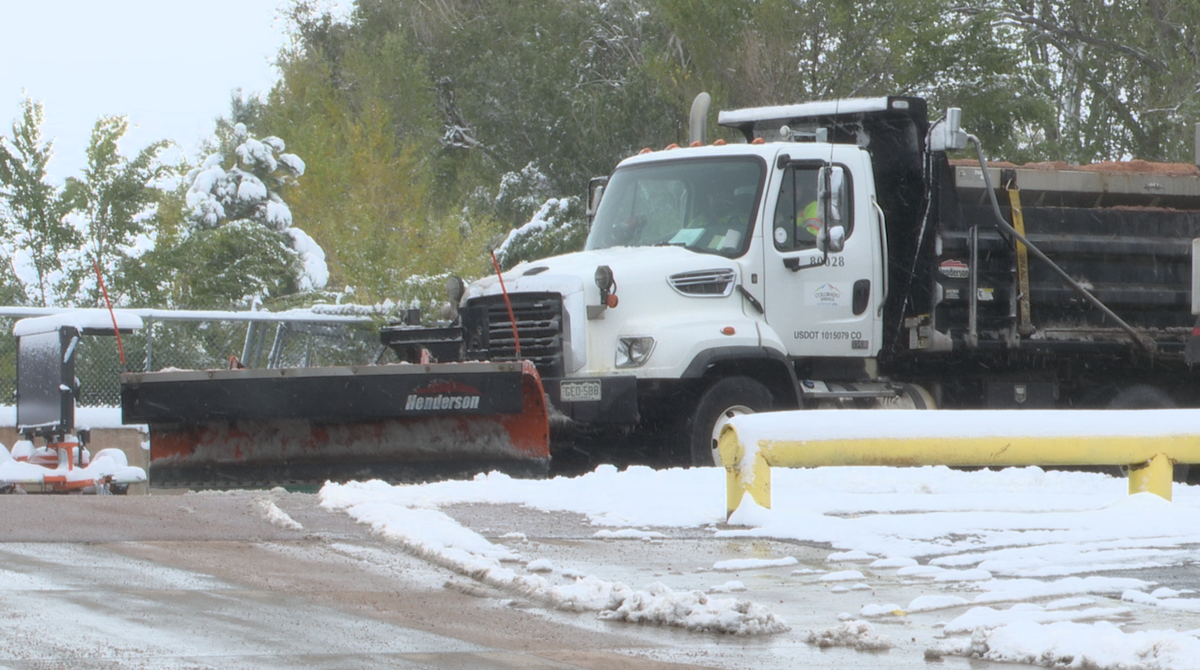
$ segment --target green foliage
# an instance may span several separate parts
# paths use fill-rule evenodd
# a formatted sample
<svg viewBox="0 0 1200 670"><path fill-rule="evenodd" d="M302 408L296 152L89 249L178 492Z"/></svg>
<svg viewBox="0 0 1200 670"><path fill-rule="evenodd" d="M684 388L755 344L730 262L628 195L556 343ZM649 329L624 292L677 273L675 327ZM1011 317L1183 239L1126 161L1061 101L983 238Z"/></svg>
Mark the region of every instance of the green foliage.
<svg viewBox="0 0 1200 670"><path fill-rule="evenodd" d="M46 166L51 156L52 142L41 140L42 105L27 99L22 105L22 118L13 124L13 138L0 137L0 221L3 225L5 263L0 271L0 299L6 304L29 302L41 306L77 305L94 306L101 303L95 269L98 263L118 303L126 299L129 291L136 293L134 277L145 273L140 257L142 251L139 237L154 234L155 208L162 194L155 184L171 172L158 161L158 155L169 143L157 142L144 149L132 160L120 155L117 146L129 127L125 117L102 117L95 123L87 150L88 162L81 176L68 178L61 188L47 181ZM33 279L24 284L18 277L18 268L33 272Z"/></svg>
<svg viewBox="0 0 1200 670"><path fill-rule="evenodd" d="M1167 0L1108 0L1103 3L1075 0L1029 3L1016 0L990 0L974 8L957 10L963 14L985 16L994 30L991 39L1005 38L1022 48L1012 70L1022 77L1022 85L1011 90L1012 98L1023 97L1038 110L1016 132L1014 155L1024 158L1082 163L1133 158L1160 161L1192 161L1193 125L1200 117L1200 39L1195 28L1200 20L1200 4Z"/></svg>
<svg viewBox="0 0 1200 670"><path fill-rule="evenodd" d="M286 234L249 220L237 220L223 225L195 230L176 246L155 251L155 264L168 274L166 278L169 304L180 308L209 309L227 309L235 305L244 305L258 298L291 294L296 290L296 258Z"/></svg>
<svg viewBox="0 0 1200 670"><path fill-rule="evenodd" d="M308 175L303 185L286 191L297 224L317 240L326 251L332 285L351 288L357 301L374 303L404 297L412 280L450 270L467 274L479 273L484 245L497 234L490 216L463 221L457 199L436 188L439 178L451 172L473 184L471 160L462 161L452 170L442 170L432 158L441 150L434 92L428 81L422 56L412 49L405 34L364 19L349 26L337 24L299 4L292 13L297 35L308 47L285 57L281 65L282 79L272 93L262 121L283 136L306 158ZM371 39L347 39L344 34L363 30Z"/></svg>
<svg viewBox="0 0 1200 670"><path fill-rule="evenodd" d="M499 0L357 0L346 21L322 12L320 0L294 0L286 9L292 40L279 59L280 80L266 97L233 93L228 114L217 121L207 160L177 191L153 187L171 169L158 163L161 142L128 159L116 150L128 124L121 117L102 117L93 131L86 170L59 190L45 178L52 144L40 137L41 106L27 100L9 138L0 138L0 230L4 237L0 301L95 303L90 262L99 257L116 293L128 304L225 307L250 298L305 301L319 294L287 298L303 286L287 229L294 224L325 249L334 294L364 302L438 302L445 273L474 277L490 271L489 249L504 240L499 256L506 265L579 247L587 231L579 199L587 181L643 147L685 141L687 108L695 94L708 90L717 109L889 94L924 96L933 110L962 106L965 123L995 159L1082 162L1135 158L1191 162L1200 94L1200 4L1178 0L974 0ZM307 163L307 177L284 159L282 137ZM740 139L712 118L708 136ZM140 255L141 242L154 239L155 250Z"/></svg>
<svg viewBox="0 0 1200 670"><path fill-rule="evenodd" d="M62 195L80 219L82 240L86 253L68 270L66 295L76 304L102 305L93 264L98 263L106 279L116 290L109 294L118 303L132 283L130 274L139 272L142 266L140 258L143 249L138 248L138 238L151 232L152 217L148 215L160 199L156 182L170 174L169 168L158 161L158 154L170 145L165 141L154 142L131 160L118 153L117 145L129 128L126 117L108 116L97 119L87 150L88 161L81 178L68 178Z"/></svg>
<svg viewBox="0 0 1200 670"><path fill-rule="evenodd" d="M33 282L24 288L24 300L40 306L52 306L64 284L62 257L79 246L80 234L64 220L72 205L47 178L46 166L52 155L52 141L43 141L41 133L43 114L42 105L27 98L22 102L22 118L12 124L12 138L0 137L0 196L4 202L0 222L5 240L9 242L6 254L8 263L0 284L11 297L18 297L14 285L17 275L18 252L26 256L35 274Z"/></svg>
<svg viewBox="0 0 1200 670"><path fill-rule="evenodd" d="M437 85L445 154L482 153L494 170L492 180L536 162L559 194L576 192L589 176L609 172L616 157L623 157L648 144L661 145L677 139L683 112L667 89L665 96L648 67L669 39L639 1L621 0L605 3L527 0L485 1L448 7L401 1L418 45L430 64L429 79Z"/></svg>

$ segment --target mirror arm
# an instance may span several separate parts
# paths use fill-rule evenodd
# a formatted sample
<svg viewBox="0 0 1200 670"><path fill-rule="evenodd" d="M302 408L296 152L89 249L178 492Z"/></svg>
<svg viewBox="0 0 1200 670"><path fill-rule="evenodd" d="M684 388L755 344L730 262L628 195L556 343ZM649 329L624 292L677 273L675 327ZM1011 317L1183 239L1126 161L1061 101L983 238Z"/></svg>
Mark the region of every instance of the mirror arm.
<svg viewBox="0 0 1200 670"><path fill-rule="evenodd" d="M783 259L783 265L793 272L797 272L801 270L824 266L828 264L829 254L828 249L825 247L821 261L802 265L798 256L789 257Z"/></svg>

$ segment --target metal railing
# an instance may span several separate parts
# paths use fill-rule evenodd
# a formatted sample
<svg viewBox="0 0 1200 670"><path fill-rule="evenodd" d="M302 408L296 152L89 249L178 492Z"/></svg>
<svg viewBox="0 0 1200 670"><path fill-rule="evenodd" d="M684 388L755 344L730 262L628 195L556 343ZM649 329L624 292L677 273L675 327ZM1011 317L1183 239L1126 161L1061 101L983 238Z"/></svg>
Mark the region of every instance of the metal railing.
<svg viewBox="0 0 1200 670"><path fill-rule="evenodd" d="M249 368L360 365L378 362L390 354L379 343L378 322L367 316L295 310L280 313L203 311L123 310L141 317L143 329L120 336L126 361L122 364L116 340L112 335L83 335L76 349L76 375L79 380L78 406L118 406L120 402L119 373L176 369L228 369L231 356ZM0 337L0 404L15 404L17 337ZM22 318L56 315L69 310L40 308L0 307L0 332L12 333L13 326Z"/></svg>
<svg viewBox="0 0 1200 670"><path fill-rule="evenodd" d="M815 409L736 416L722 428L718 442L719 461L726 471L727 518L737 510L747 492L760 507L771 507L771 467L800 468L834 466L942 466L959 467L1087 466L1128 465L1128 493L1150 492L1171 501L1173 464L1200 463L1200 430L1193 429L1200 418L1200 409L1014 410L953 410L865 409L825 410Z"/></svg>

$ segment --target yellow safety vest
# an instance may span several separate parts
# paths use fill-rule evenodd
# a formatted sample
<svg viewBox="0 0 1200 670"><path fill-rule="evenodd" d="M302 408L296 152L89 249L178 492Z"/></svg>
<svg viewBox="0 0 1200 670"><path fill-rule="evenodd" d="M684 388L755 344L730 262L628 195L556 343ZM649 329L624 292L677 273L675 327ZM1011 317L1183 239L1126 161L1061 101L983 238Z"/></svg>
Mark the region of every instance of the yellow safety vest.
<svg viewBox="0 0 1200 670"><path fill-rule="evenodd" d="M801 215L803 218L802 226L807 232L815 237L819 233L823 223L819 217L819 209L818 202L814 200L810 204L806 206Z"/></svg>

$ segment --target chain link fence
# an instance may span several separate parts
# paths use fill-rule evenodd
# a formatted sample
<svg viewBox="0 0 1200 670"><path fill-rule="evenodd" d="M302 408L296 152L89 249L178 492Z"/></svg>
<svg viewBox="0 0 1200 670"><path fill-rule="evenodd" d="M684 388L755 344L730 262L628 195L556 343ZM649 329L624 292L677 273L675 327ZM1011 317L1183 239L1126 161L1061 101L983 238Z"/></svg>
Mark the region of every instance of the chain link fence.
<svg viewBox="0 0 1200 670"><path fill-rule="evenodd" d="M181 369L228 369L233 357L248 368L266 368L346 365L362 365L395 360L380 344L377 323L365 317L302 316L283 314L248 313L245 317L226 318L180 315L156 311L153 317L142 316L143 329L120 336L125 358L122 366L117 339L111 335L83 335L76 349L76 370L80 391L77 405L83 407L114 407L120 404L119 373ZM15 404L17 338L11 334L19 316L0 316L0 338L0 404Z"/></svg>

